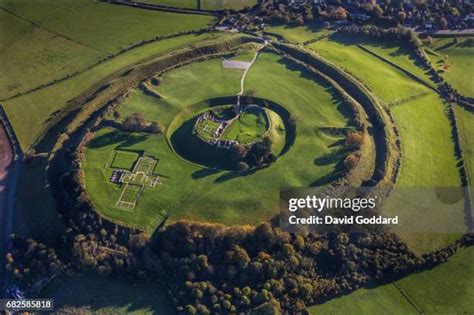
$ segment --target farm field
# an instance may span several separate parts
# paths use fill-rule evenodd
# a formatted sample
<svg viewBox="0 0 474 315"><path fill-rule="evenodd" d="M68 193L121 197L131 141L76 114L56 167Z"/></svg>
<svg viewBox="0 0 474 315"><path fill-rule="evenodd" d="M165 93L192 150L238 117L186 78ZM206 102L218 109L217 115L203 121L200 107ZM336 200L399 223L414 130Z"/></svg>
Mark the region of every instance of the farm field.
<svg viewBox="0 0 474 315"><path fill-rule="evenodd" d="M55 310L60 313L79 314L148 314L158 314L169 315L174 314L173 308L167 296L166 290L166 286L154 283L144 283L132 284L125 280L100 277L96 275L83 274L85 275L75 275L71 277L61 277L56 279L41 292L39 296L55 299Z"/></svg>
<svg viewBox="0 0 474 315"><path fill-rule="evenodd" d="M415 97L421 94L427 93L428 88L413 80L408 77L401 71L391 66L374 56L364 51L352 43L337 42L329 39L324 39L307 46L312 50L337 65L341 67L363 82L385 102L389 104L397 102L408 97ZM368 71L368 69L377 69L377 71Z"/></svg>
<svg viewBox="0 0 474 315"><path fill-rule="evenodd" d="M448 118L445 113L446 108L441 99L437 95L431 94L422 97L391 108L397 126L401 134L402 154L404 158L402 162L398 184L400 186L425 186L429 187L444 186L460 186L460 176L456 166L457 161L454 155L454 144L451 139L450 134L451 130Z"/></svg>
<svg viewBox="0 0 474 315"><path fill-rule="evenodd" d="M445 37L441 38L435 38L433 45L430 49L427 49L434 66L441 72L441 76L449 82L462 95L474 97L474 80L468 78L471 73L466 69L472 69L474 66L474 62L472 56L474 53L474 39L467 37ZM448 70L444 72L441 70L445 56L447 56L447 62L449 66ZM435 54L431 53L434 51Z"/></svg>
<svg viewBox="0 0 474 315"><path fill-rule="evenodd" d="M82 92L90 88L96 84L102 79L116 72L129 66L156 56L164 54L172 50L206 40L222 39L231 35L219 33L214 34L186 35L154 42L136 48L128 51L113 58L105 61L71 78L28 94L7 101L3 103L7 112L16 131L18 137L23 148L30 146L48 125L48 121L53 117L56 112L66 107L68 101L76 97ZM25 111L29 111L30 115L24 116Z"/></svg>
<svg viewBox="0 0 474 315"><path fill-rule="evenodd" d="M5 11L0 10L0 45L0 81L0 99L4 99L39 86L72 74L98 61L102 53L92 48L87 47L44 30Z"/></svg>
<svg viewBox="0 0 474 315"><path fill-rule="evenodd" d="M8 10L47 29L73 40L83 45L99 50L105 55L117 52L121 49L145 39L150 39L162 35L207 27L215 19L210 16L182 14L147 10L135 10L127 7L88 0L64 0L59 2L43 1L22 1L0 0L0 7ZM109 36L112 29L115 35ZM51 15L57 18L50 19Z"/></svg>
<svg viewBox="0 0 474 315"><path fill-rule="evenodd" d="M296 69L289 68L277 55L263 53L248 74L245 87L256 91L257 96L267 98L291 110L296 115L298 136L291 150L282 156L270 167L245 176L237 176L231 172L209 169L187 162L170 150L165 136L148 136L140 134L128 134L110 129L104 129L98 132L86 151L85 173L86 185L93 201L103 215L133 225L138 225L152 231L153 223L157 216L156 209L169 210L169 223L182 219L196 220L229 224L255 224L271 217L277 208L279 187L309 185L316 182L324 183L335 177L339 171L338 164L343 155L344 148L338 142L340 138L327 136L316 129L320 127L345 127L350 126L347 110L329 93L309 76ZM122 117L152 105L148 119L156 119L168 126L175 116L190 105L215 96L233 95L239 88L239 74L231 74L236 70L220 68L219 60L211 60L185 66L165 74L156 90L162 98L154 99L138 90L121 106ZM155 188L145 191L133 212L120 211L112 207L119 190L118 186L108 183L110 169L103 169L103 163L115 148L130 150L139 150L160 160L156 172L162 177L163 183ZM325 155L333 156L324 163L318 161ZM184 93L191 85L196 93ZM218 79L221 84L209 84ZM316 121L305 117L319 117ZM281 82L280 77L284 76L288 79ZM204 109L206 105L202 103L199 108Z"/></svg>
<svg viewBox="0 0 474 315"><path fill-rule="evenodd" d="M363 314L419 314L415 307L404 297L398 288L403 290L423 313L430 314L467 314L471 311L474 300L474 284L471 279L474 274L472 262L474 258L474 247L461 248L449 261L433 269L413 274L396 281L397 287L393 284L386 284L374 288L360 289L348 295L334 299L323 304L309 307L310 314L352 314L356 315Z"/></svg>
<svg viewBox="0 0 474 315"><path fill-rule="evenodd" d="M324 57L348 71L364 83L389 106L391 112L400 135L402 154L402 160L396 186L401 187L459 187L461 183L459 171L456 166L458 162L455 156L454 143L451 137L451 129L450 122L446 114L446 106L437 94L429 90L429 88L415 81L396 68L355 46L356 40L350 42L332 41L324 39L308 46ZM463 230L458 233L448 234L433 234L400 232L403 239L416 251L425 252L447 245L462 235ZM464 216L464 209L460 208L456 210L456 215L440 211L427 216L438 222L443 222L447 220L454 226L460 226ZM378 46L376 52L402 66L407 63L407 57L403 57L399 63L395 56L390 56L393 52L393 48L388 49ZM377 71L367 71L367 69L377 69ZM410 213L405 213L406 217L410 217Z"/></svg>

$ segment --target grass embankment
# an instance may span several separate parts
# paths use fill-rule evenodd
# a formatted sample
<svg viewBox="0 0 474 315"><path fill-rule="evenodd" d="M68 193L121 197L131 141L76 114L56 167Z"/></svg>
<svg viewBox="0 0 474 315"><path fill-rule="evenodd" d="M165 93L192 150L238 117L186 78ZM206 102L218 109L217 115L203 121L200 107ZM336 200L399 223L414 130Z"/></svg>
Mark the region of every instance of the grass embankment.
<svg viewBox="0 0 474 315"><path fill-rule="evenodd" d="M319 127L348 127L349 119L339 111L346 113L339 100L327 91L328 87L319 85L310 74L291 67L276 55L266 53L261 55L248 74L245 85L246 89L254 89L259 97L266 98L283 106L295 116L297 123L297 136L292 148L271 167L243 176L231 172L208 169L189 163L171 151L163 136L148 136L129 134L130 139L122 138L124 134L105 129L99 132L96 137L102 144L90 146L86 153L86 187L92 199L102 214L129 224L150 228L158 210L170 209L170 222L182 219L196 220L229 224L256 224L269 218L278 211L278 193L280 187L293 186L306 186L330 181L340 170L339 164L344 155L344 150L339 137L330 137L319 131ZM146 111L149 119L156 119L167 126L179 112L187 111L187 106L208 98L226 95L235 95L239 89L240 71L222 68L218 59L181 67L165 74L160 85L154 89L163 97L158 99L137 91L126 101L121 110L123 117L130 113ZM104 170L103 162L116 147L144 151L160 160L156 172L162 175L163 183L153 190L146 190L132 213L112 208L119 189L108 183L108 170Z"/></svg>
<svg viewBox="0 0 474 315"><path fill-rule="evenodd" d="M258 108L248 108L245 112L241 114L239 118L233 122L223 134L221 138L229 140L236 140L240 143L245 144L253 142L261 138L266 132L269 127L269 121L266 114L265 110Z"/></svg>
<svg viewBox="0 0 474 315"><path fill-rule="evenodd" d="M154 283L152 284L145 283L131 284L129 281L117 279L105 278L95 275L77 275L72 277L63 277L56 279L52 282L40 293L40 297L51 299L55 299L55 311L59 313L72 314L159 314L161 315L175 314L174 309L168 299L166 286Z"/></svg>
<svg viewBox="0 0 474 315"><path fill-rule="evenodd" d="M314 26L300 26L276 25L266 27L265 31L272 34L276 34L281 36L285 39L291 43L301 44L308 41L317 39L330 34L331 32L330 30L318 28Z"/></svg>
<svg viewBox="0 0 474 315"><path fill-rule="evenodd" d="M410 275L396 282L397 287L392 283L370 288L360 289L346 296L334 299L320 305L313 306L308 309L311 314L370 314L374 313L383 314L420 314L414 305L425 314L467 314L471 312L474 301L474 284L472 280L474 275L474 266L472 262L474 258L474 247L468 247L461 250L447 262L433 269ZM404 296L400 290L409 296L410 301Z"/></svg>
<svg viewBox="0 0 474 315"><path fill-rule="evenodd" d="M309 48L335 64L340 66L360 80L373 91L386 103L391 104L411 96L414 96L428 92L428 88L409 78L404 73L365 51L355 45L356 41L348 42L337 41L330 39L325 39L309 45ZM378 52L382 51L383 47L379 47ZM389 50L385 54L390 55Z"/></svg>
<svg viewBox="0 0 474 315"><path fill-rule="evenodd" d="M139 2L151 4L162 5L171 7L184 8L197 9L197 1L199 0L140 0Z"/></svg>
<svg viewBox="0 0 474 315"><path fill-rule="evenodd" d="M132 64L152 58L157 55L165 54L180 47L209 39L221 38L227 34L188 35L156 42L136 48L103 63L73 78L24 96L5 102L17 133L21 140L24 148L34 140L43 127L47 126L47 119L50 113L66 106L68 101L94 85L102 78L106 77ZM46 171L47 162L42 160L24 166L20 172L19 187L16 194L14 232L22 231L22 235L36 238L44 242L54 238L54 230L62 228L49 185L44 175ZM147 107L148 111L153 111L153 107ZM25 111L32 115L24 115Z"/></svg>
<svg viewBox="0 0 474 315"><path fill-rule="evenodd" d="M206 10L218 10L231 9L238 10L242 9L246 7L250 7L254 6L257 2L257 0L201 0L201 9Z"/></svg>
<svg viewBox="0 0 474 315"><path fill-rule="evenodd" d="M433 44L427 51L436 69L441 72L441 76L456 89L457 89L460 94L467 96L474 97L474 81L472 73L474 66L473 55L474 57L474 39L471 37L443 37L441 38L435 38ZM448 69L444 72L443 69L444 59L448 65Z"/></svg>
<svg viewBox="0 0 474 315"><path fill-rule="evenodd" d="M471 186L474 182L474 118L474 112L465 109L455 104L453 108L457 119L460 138L464 156L464 163Z"/></svg>
<svg viewBox="0 0 474 315"><path fill-rule="evenodd" d="M24 149L31 145L45 128L49 126L48 123L54 116L59 111L67 106L68 101L79 95L99 82L104 78L122 69L155 56L162 55L177 48L208 40L212 40L218 38L223 38L230 35L217 33L218 34L186 35L159 41L144 45L131 50L103 62L71 78L23 96L18 97L5 102L4 104L21 144ZM24 115L25 111L30 115Z"/></svg>

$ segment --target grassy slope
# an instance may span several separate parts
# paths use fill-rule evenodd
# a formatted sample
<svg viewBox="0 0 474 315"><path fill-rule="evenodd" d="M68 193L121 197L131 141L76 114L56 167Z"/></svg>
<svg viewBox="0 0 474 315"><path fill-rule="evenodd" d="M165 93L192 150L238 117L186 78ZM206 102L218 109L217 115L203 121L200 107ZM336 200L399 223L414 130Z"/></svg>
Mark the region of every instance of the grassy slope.
<svg viewBox="0 0 474 315"><path fill-rule="evenodd" d="M339 65L361 80L379 96L384 101L389 103L411 95L429 91L426 87L410 79L402 72L364 51L353 44L337 42L328 39L324 39L308 46L313 50L334 63Z"/></svg>
<svg viewBox="0 0 474 315"><path fill-rule="evenodd" d="M430 56L436 69L441 69L443 57L447 54L450 66L449 70L441 74L447 81L463 95L474 97L474 81L472 73L474 66L473 55L474 57L474 47L472 38L459 38L459 43L454 43L454 38L448 38L450 37L436 39L432 47L438 55L432 55Z"/></svg>
<svg viewBox="0 0 474 315"><path fill-rule="evenodd" d="M57 312L72 314L161 314L166 315L175 313L167 297L166 287L159 284L148 284L144 283L132 284L128 281L116 279L105 278L95 275L77 275L70 278L65 277L56 279L50 284L40 293L40 297L55 299L55 308Z"/></svg>
<svg viewBox="0 0 474 315"><path fill-rule="evenodd" d="M205 10L214 10L233 9L238 10L242 9L246 7L250 7L254 6L257 2L257 0L201 0L202 4L202 9Z"/></svg>
<svg viewBox="0 0 474 315"><path fill-rule="evenodd" d="M237 140L242 143L246 144L255 141L263 136L268 128L269 124L267 117L264 111L254 111L252 112L245 112L236 120L228 127L221 137L223 139Z"/></svg>
<svg viewBox="0 0 474 315"><path fill-rule="evenodd" d="M464 152L465 164L470 181L471 186L474 182L474 123L474 113L468 111L460 106L454 105L454 109L456 117L458 122L459 134Z"/></svg>
<svg viewBox="0 0 474 315"><path fill-rule="evenodd" d="M451 129L448 119L445 114L445 107L439 97L431 94L423 97L391 108L397 126L401 134L402 152L402 165L398 182L398 186L458 186L460 182L459 172L456 167L456 160L454 154L454 145L451 139Z"/></svg>
<svg viewBox="0 0 474 315"><path fill-rule="evenodd" d="M266 28L265 30L268 32L277 34L283 36L287 40L292 43L302 43L319 37L326 34L330 34L330 30L315 28L308 26L297 26L297 27L285 25L275 25Z"/></svg>
<svg viewBox="0 0 474 315"><path fill-rule="evenodd" d="M0 5L26 18L35 22L48 29L53 30L63 35L107 53L117 52L121 48L145 39L161 35L205 27L214 21L212 16L180 14L147 10L139 10L128 7L108 4L91 0L64 0L59 2L43 0L33 2L24 0L13 1L9 0L1 0Z"/></svg>
<svg viewBox="0 0 474 315"><path fill-rule="evenodd" d="M397 285L408 294L417 306L426 314L471 314L474 301L474 284L472 280L474 275L474 268L472 262L474 258L474 247L470 247L461 250L447 262L431 270L411 275L397 281ZM419 314L416 310L392 283L371 289L360 289L349 295L332 300L320 305L308 308L311 314L396 314Z"/></svg>
<svg viewBox="0 0 474 315"><path fill-rule="evenodd" d="M32 144L46 126L49 119L55 111L59 110L65 107L68 100L72 99L85 90L91 87L103 78L123 68L152 56L166 53L182 46L218 36L226 36L225 34L205 35L187 35L155 42L135 48L120 55L112 59L106 61L76 76L64 81L23 96L4 102L5 107L19 138L22 147L25 148ZM31 115L24 116L25 111Z"/></svg>
<svg viewBox="0 0 474 315"><path fill-rule="evenodd" d="M134 49L100 65L74 78L25 96L10 101L5 104L16 131L24 147L34 140L44 124L45 114L65 106L67 101L95 83L100 79L126 66L155 54L159 54L187 44L196 42L209 37L214 38L214 35L189 35L157 42ZM44 163L39 162L23 167L21 172L16 197L14 227L14 232L22 231L22 234L39 239L45 242L54 238L55 232L63 228L57 213L52 195L44 175ZM24 115L25 111L32 115Z"/></svg>
<svg viewBox="0 0 474 315"><path fill-rule="evenodd" d="M439 96L423 85L414 81L400 71L366 52L354 45L358 40L344 41L337 39L337 41L323 40L310 45L311 48L336 64L346 69L357 77L385 102L389 104L416 95L414 99L406 100L399 105L392 106L391 110L400 134L402 149L402 161L397 183L399 187L415 187L460 186L460 180L459 171L456 166L457 162L454 153L454 144L451 138L451 130L450 123L445 113L446 108ZM401 232L402 238L409 243L412 248L422 252L427 251L447 245L461 234L454 234L437 235L405 233ZM464 217L463 209L456 210L456 215L448 214L437 207L429 218L439 223L446 219L456 227ZM387 49L381 45L376 48L378 53L388 56L393 52L393 48ZM411 213L402 209L398 212L406 218L411 218ZM400 59L407 61L405 57Z"/></svg>
<svg viewBox="0 0 474 315"><path fill-rule="evenodd" d="M100 53L94 49L76 43L55 35L0 9L0 74L0 99L5 99L20 92L24 92L41 85L71 74L95 62L99 57Z"/></svg>
<svg viewBox="0 0 474 315"><path fill-rule="evenodd" d="M345 127L348 121L337 109L332 96L310 78L298 71L289 69L278 57L272 54L263 54L248 74L245 87L256 89L258 96L268 98L285 106L296 116L298 128L298 136L293 147L271 167L244 177L235 177L232 173L207 169L186 162L169 150L162 136L154 136L129 142L133 143L129 148L146 149L146 154L154 155L161 160L156 172L165 175L162 185L153 190L145 191L141 201L132 214L111 208L117 193L114 188L104 183L108 178L101 161L108 156L108 152L98 153L99 148L86 150L86 184L93 200L104 214L129 223L150 227L149 222L155 218L157 209L172 208L170 221L181 219L193 219L230 224L255 224L268 218L277 211L279 188L285 186L307 186L315 181L327 179L337 168L340 146L328 147L340 140L326 138L315 131L316 127L327 126ZM163 99L155 100L138 92L127 101L122 110L125 114L146 109L150 119L155 119L167 125L176 114L186 106L214 96L235 94L239 89L239 75L227 74L230 69L222 70L218 59L182 67L165 75L158 90ZM315 165L315 160L331 152L335 153L334 159L323 165ZM100 149L109 152L121 142L116 142ZM306 117L318 117L317 121ZM101 131L99 136L108 131Z"/></svg>

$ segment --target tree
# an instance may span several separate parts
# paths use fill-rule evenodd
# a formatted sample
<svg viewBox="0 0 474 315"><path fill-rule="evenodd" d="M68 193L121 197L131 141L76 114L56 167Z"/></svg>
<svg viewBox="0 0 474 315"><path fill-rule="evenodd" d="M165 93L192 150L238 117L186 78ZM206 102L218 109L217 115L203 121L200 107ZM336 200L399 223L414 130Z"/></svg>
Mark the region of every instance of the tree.
<svg viewBox="0 0 474 315"><path fill-rule="evenodd" d="M125 129L133 131L142 131L145 126L145 118L139 113L134 113L130 116L126 117L122 124Z"/></svg>
<svg viewBox="0 0 474 315"><path fill-rule="evenodd" d="M239 161L244 158L247 152L247 149L243 146L239 144L235 144L231 149L231 153L232 157L235 161Z"/></svg>
<svg viewBox="0 0 474 315"><path fill-rule="evenodd" d="M342 7L338 7L334 12L334 17L338 20L345 20L347 17L347 11Z"/></svg>
<svg viewBox="0 0 474 315"><path fill-rule="evenodd" d="M374 5L373 10L374 14L376 18L381 18L383 14L383 12L382 8L378 5Z"/></svg>
<svg viewBox="0 0 474 315"><path fill-rule="evenodd" d="M244 172L248 171L250 167L249 166L246 162L242 161L241 161L239 162L238 162L237 166L237 170L240 172Z"/></svg>
<svg viewBox="0 0 474 315"><path fill-rule="evenodd" d="M156 121L154 121L148 126L147 130L148 132L156 134L163 134L165 130L165 127L160 123Z"/></svg>
<svg viewBox="0 0 474 315"><path fill-rule="evenodd" d="M404 22L406 19L406 13L403 11L399 11L398 14L398 19L401 23L405 23Z"/></svg>
<svg viewBox="0 0 474 315"><path fill-rule="evenodd" d="M350 155L347 155L343 162L344 165L347 170L350 170L354 168L357 164L359 160L359 158L357 155L353 154L348 154Z"/></svg>
<svg viewBox="0 0 474 315"><path fill-rule="evenodd" d="M364 139L363 133L355 131L353 132L349 132L346 137L346 144L351 147L358 148L360 148L363 143Z"/></svg>
<svg viewBox="0 0 474 315"><path fill-rule="evenodd" d="M441 17L439 21L439 25L440 29L445 30L448 28L448 23L446 18L445 17Z"/></svg>

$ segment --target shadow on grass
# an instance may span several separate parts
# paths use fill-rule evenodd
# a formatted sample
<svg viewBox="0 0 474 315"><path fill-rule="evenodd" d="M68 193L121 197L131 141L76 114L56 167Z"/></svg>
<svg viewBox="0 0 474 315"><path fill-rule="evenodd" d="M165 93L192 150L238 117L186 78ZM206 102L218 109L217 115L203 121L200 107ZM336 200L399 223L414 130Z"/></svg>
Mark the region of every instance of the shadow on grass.
<svg viewBox="0 0 474 315"><path fill-rule="evenodd" d="M97 312L102 312L113 314L136 312L163 315L175 313L168 299L166 287L164 285L145 283L135 283L131 280L107 278L92 274L85 274L71 277L61 277L56 279L41 292L40 296L44 298L53 298L55 301L55 308L63 310L71 314Z"/></svg>
<svg viewBox="0 0 474 315"><path fill-rule="evenodd" d="M314 163L316 165L320 166L329 165L335 163L339 163L350 150L349 148L345 147L338 150L335 150L327 154L325 154L319 157L315 158Z"/></svg>
<svg viewBox="0 0 474 315"><path fill-rule="evenodd" d="M205 168L194 172L191 176L194 179L199 179L207 177L221 172L222 170L217 169L213 168Z"/></svg>
<svg viewBox="0 0 474 315"><path fill-rule="evenodd" d="M287 70L295 72L299 72L299 77L313 81L322 87L329 94L334 105L341 114L348 119L353 123L354 118L355 120L355 115L352 108L349 106L344 104L341 98L334 89L329 83L318 76L301 65L291 62L282 58L277 61L281 64L284 65Z"/></svg>
<svg viewBox="0 0 474 315"><path fill-rule="evenodd" d="M144 134L135 133L116 130L103 134L94 138L87 146L91 148L96 148L96 149L115 144L119 148L124 148L132 146L143 141L147 140L149 136Z"/></svg>

